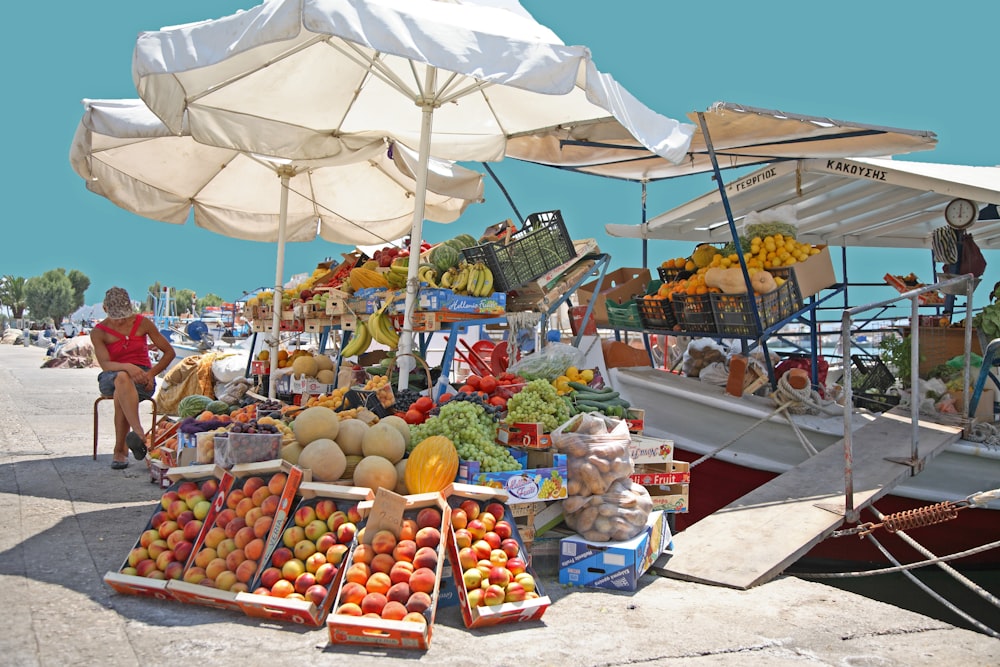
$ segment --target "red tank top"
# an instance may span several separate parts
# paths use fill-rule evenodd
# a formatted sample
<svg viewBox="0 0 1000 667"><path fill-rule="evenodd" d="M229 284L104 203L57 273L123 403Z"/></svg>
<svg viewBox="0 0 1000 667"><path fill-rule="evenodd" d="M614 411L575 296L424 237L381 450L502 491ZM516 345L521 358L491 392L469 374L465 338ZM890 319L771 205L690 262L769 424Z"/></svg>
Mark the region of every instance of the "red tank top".
<svg viewBox="0 0 1000 667"><path fill-rule="evenodd" d="M149 368L151 365L146 335L136 335L142 321L142 316L136 315L131 332L126 337L114 330L99 323L95 327L112 335L116 339L106 344L111 360L118 363L128 363Z"/></svg>

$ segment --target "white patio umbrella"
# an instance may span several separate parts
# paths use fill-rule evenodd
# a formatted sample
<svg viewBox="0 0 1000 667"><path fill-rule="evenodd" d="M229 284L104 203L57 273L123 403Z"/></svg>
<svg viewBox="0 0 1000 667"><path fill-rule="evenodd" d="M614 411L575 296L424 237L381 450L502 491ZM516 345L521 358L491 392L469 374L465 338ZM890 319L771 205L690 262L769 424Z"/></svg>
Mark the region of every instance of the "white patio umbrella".
<svg viewBox="0 0 1000 667"><path fill-rule="evenodd" d="M694 129L646 108L608 75L598 71L584 46L565 46L552 31L536 22L515 0L271 0L251 9L223 18L140 34L134 54L133 75L140 95L169 128L180 130L187 121L193 138L206 143L291 159L315 159L353 150L376 137L386 136L419 149L418 185L425 182L428 156L457 160L494 161L504 158L508 139L551 128L607 121L620 125L645 148L674 162L683 158ZM401 353L412 350L412 318L417 286L415 262L408 278ZM423 188L419 187L410 235L415 242L422 238Z"/></svg>
<svg viewBox="0 0 1000 667"><path fill-rule="evenodd" d="M382 139L326 160L299 161L279 160L199 143L188 135L171 133L141 100L84 100L85 111L71 145L70 160L75 171L84 178L88 189L141 216L180 225L191 217L196 225L228 237L278 243L274 297L280 302L283 281L284 244L288 241L310 241L318 238L347 245L388 243L409 232L417 199L414 171L418 156L404 145L389 146ZM431 159L423 213L432 221L444 223L455 221L471 202L482 201L482 174L450 163ZM280 315L276 307L271 346L275 347Z"/></svg>

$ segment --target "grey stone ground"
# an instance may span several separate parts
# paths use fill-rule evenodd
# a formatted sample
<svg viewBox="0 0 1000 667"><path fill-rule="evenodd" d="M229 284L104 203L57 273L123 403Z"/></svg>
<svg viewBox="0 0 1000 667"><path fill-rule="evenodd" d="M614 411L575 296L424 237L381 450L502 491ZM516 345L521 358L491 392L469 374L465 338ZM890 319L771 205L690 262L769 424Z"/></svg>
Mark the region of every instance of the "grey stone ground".
<svg viewBox="0 0 1000 667"><path fill-rule="evenodd" d="M42 369L43 350L0 344L0 568L0 664L7 665L283 665L320 664L383 665L392 660L401 664L506 666L727 665L984 666L1000 664L1000 641L814 582L786 576L747 592L710 587L646 575L639 590L629 594L561 587L552 571L540 578L553 603L541 621L477 631L465 630L456 607L439 610L430 649L424 652L333 646L326 630L264 622L231 612L119 594L103 583L103 574L118 567L144 526L160 493L150 481L145 464L135 462L125 471L111 471L111 417L102 419L102 442L96 462L91 459L91 411L96 392L96 369Z"/></svg>

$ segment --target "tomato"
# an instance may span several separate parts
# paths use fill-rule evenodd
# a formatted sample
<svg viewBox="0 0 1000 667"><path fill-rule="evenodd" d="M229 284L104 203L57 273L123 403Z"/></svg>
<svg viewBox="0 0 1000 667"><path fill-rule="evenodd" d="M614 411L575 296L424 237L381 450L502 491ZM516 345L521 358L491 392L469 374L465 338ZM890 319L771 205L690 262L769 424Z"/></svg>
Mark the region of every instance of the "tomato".
<svg viewBox="0 0 1000 667"><path fill-rule="evenodd" d="M507 399L501 396L492 396L488 402L492 405L502 408L506 408Z"/></svg>
<svg viewBox="0 0 1000 667"><path fill-rule="evenodd" d="M493 394L496 390L498 383L497 379L493 375L488 375L481 378L479 385L480 389L488 394Z"/></svg>
<svg viewBox="0 0 1000 667"><path fill-rule="evenodd" d="M476 389L468 384L461 386L458 391L461 393L471 394L476 393Z"/></svg>
<svg viewBox="0 0 1000 667"><path fill-rule="evenodd" d="M454 394L448 393L443 393L438 399L438 404L443 405L452 400Z"/></svg>
<svg viewBox="0 0 1000 667"><path fill-rule="evenodd" d="M404 420L408 424L421 424L426 418L426 414L411 407L404 415Z"/></svg>
<svg viewBox="0 0 1000 667"><path fill-rule="evenodd" d="M466 384L474 389L478 389L480 386L481 379L479 375L471 374L466 380Z"/></svg>
<svg viewBox="0 0 1000 667"><path fill-rule="evenodd" d="M415 409L425 414L431 410L434 406L433 400L430 397L422 396L411 405L411 409Z"/></svg>

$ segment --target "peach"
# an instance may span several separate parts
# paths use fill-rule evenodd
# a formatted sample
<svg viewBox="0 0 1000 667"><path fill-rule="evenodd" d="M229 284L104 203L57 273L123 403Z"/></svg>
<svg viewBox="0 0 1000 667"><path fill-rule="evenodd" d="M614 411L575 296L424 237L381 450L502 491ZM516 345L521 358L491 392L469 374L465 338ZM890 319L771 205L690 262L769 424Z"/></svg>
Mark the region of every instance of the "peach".
<svg viewBox="0 0 1000 667"><path fill-rule="evenodd" d="M361 543L355 548L353 556L353 562L360 563L370 564L374 557L375 553L371 546L363 543Z"/></svg>
<svg viewBox="0 0 1000 667"><path fill-rule="evenodd" d="M227 569L234 572L241 563L247 560L244 551L238 548L228 554L225 558Z"/></svg>
<svg viewBox="0 0 1000 667"><path fill-rule="evenodd" d="M458 548L462 548L471 546L472 542L475 541L471 533L466 528L462 528L454 531L453 533L455 542Z"/></svg>
<svg viewBox="0 0 1000 667"><path fill-rule="evenodd" d="M463 573L463 580L466 590L471 590L481 588L483 577L482 572L477 568L470 568Z"/></svg>
<svg viewBox="0 0 1000 667"><path fill-rule="evenodd" d="M491 553L489 558L490 562L497 566L505 567L508 561L508 557L506 553L501 549L494 549Z"/></svg>
<svg viewBox="0 0 1000 667"><path fill-rule="evenodd" d="M251 541L257 538L254 530L252 526L244 526L234 535L233 539L237 547L243 549Z"/></svg>
<svg viewBox="0 0 1000 667"><path fill-rule="evenodd" d="M490 514L494 517L495 521L499 521L503 519L505 515L505 509L504 505L498 502L491 502L485 506L484 512Z"/></svg>
<svg viewBox="0 0 1000 667"><path fill-rule="evenodd" d="M262 515L253 522L253 524L250 524L254 535L259 538L264 538L269 535L273 522L273 518L270 516L266 516Z"/></svg>
<svg viewBox="0 0 1000 667"><path fill-rule="evenodd" d="M184 564L176 560L167 564L164 569L164 573L167 579L181 580L184 569Z"/></svg>
<svg viewBox="0 0 1000 667"><path fill-rule="evenodd" d="M304 560L307 572L315 573L321 565L327 564L326 563L325 553L317 551Z"/></svg>
<svg viewBox="0 0 1000 667"><path fill-rule="evenodd" d="M337 510L327 517L326 521L329 529L335 532L339 527L341 525L348 522L348 518L345 512Z"/></svg>
<svg viewBox="0 0 1000 667"><path fill-rule="evenodd" d="M363 599L360 606L363 613L367 614L372 613L380 615L387 602L387 600L384 594L376 592L369 592Z"/></svg>
<svg viewBox="0 0 1000 667"><path fill-rule="evenodd" d="M169 549L173 550L180 542L184 541L184 535L183 530L177 530L167 535L166 540Z"/></svg>
<svg viewBox="0 0 1000 667"><path fill-rule="evenodd" d="M526 572L523 572L515 575L514 581L521 585L526 592L530 593L536 591L536 584L532 575Z"/></svg>
<svg viewBox="0 0 1000 667"><path fill-rule="evenodd" d="M437 550L430 547L421 547L415 554L413 562L414 569L425 568L437 570L438 557Z"/></svg>
<svg viewBox="0 0 1000 667"><path fill-rule="evenodd" d="M263 510L259 507L255 506L248 511L244 517L247 525L252 526L255 524L258 519L265 516Z"/></svg>
<svg viewBox="0 0 1000 667"><path fill-rule="evenodd" d="M186 526L186 524L195 519L194 512L190 509L181 512L177 517L177 521L178 525L182 528Z"/></svg>
<svg viewBox="0 0 1000 667"><path fill-rule="evenodd" d="M418 612L409 612L400 620L407 622L422 623L420 624L426 625L427 621L423 614Z"/></svg>
<svg viewBox="0 0 1000 667"><path fill-rule="evenodd" d="M492 531L494 528L496 523L496 519L493 514L484 512L485 513L480 514L479 521L481 521L485 528L487 532Z"/></svg>
<svg viewBox="0 0 1000 667"><path fill-rule="evenodd" d="M204 520L208 515L212 505L208 500L198 502L192 510L194 515L197 519Z"/></svg>
<svg viewBox="0 0 1000 667"><path fill-rule="evenodd" d="M214 526L208 530L205 536L204 545L208 547L215 548L226 538L224 527Z"/></svg>
<svg viewBox="0 0 1000 667"><path fill-rule="evenodd" d="M143 577L147 577L154 571L158 571L155 560L151 559L146 559L136 563L135 569L138 576Z"/></svg>
<svg viewBox="0 0 1000 667"><path fill-rule="evenodd" d="M401 620L406 616L407 612L406 608L402 602L389 600L384 606L381 613L381 618L389 620Z"/></svg>
<svg viewBox="0 0 1000 667"><path fill-rule="evenodd" d="M170 519L176 520L179 516L182 513L189 510L185 501L178 499L171 502L167 509L167 514Z"/></svg>
<svg viewBox="0 0 1000 667"><path fill-rule="evenodd" d="M412 562L417 549L416 541L410 540L400 540L393 549L392 554L395 561L407 561Z"/></svg>
<svg viewBox="0 0 1000 667"><path fill-rule="evenodd" d="M406 603L407 611L420 613L431 607L432 600L429 594L424 592L413 592Z"/></svg>
<svg viewBox="0 0 1000 667"><path fill-rule="evenodd" d="M317 519L326 522L331 515L336 511L336 504L332 499L326 498L322 498L316 502L315 507L314 507Z"/></svg>
<svg viewBox="0 0 1000 667"><path fill-rule="evenodd" d="M460 508L452 509L451 516L451 525L453 529L465 528L468 522L468 516L465 511Z"/></svg>
<svg viewBox="0 0 1000 667"><path fill-rule="evenodd" d="M215 558L205 567L206 577L210 579L215 580L221 572L226 571L227 568L225 559L221 558Z"/></svg>
<svg viewBox="0 0 1000 667"><path fill-rule="evenodd" d="M305 537L304 529L302 526L294 525L295 526L290 526L283 531L282 540L283 544L290 549L295 547L296 544L306 538Z"/></svg>
<svg viewBox="0 0 1000 667"><path fill-rule="evenodd" d="M317 606L322 606L323 603L327 596L328 592L327 588L325 586L318 584L314 584L307 589L303 594L306 600L310 601Z"/></svg>
<svg viewBox="0 0 1000 667"><path fill-rule="evenodd" d="M398 601L404 605L412 594L408 582L399 582L392 585L385 594L388 601Z"/></svg>
<svg viewBox="0 0 1000 667"><path fill-rule="evenodd" d="M303 595L297 592L293 592L286 596L288 600L289 599L293 599L302 601L306 601Z"/></svg>
<svg viewBox="0 0 1000 667"><path fill-rule="evenodd" d="M205 496L199 491L194 492L184 499L187 506L189 510L193 510L198 504L207 500Z"/></svg>
<svg viewBox="0 0 1000 667"><path fill-rule="evenodd" d="M229 591L238 581L236 573L228 570L220 573L215 579L215 587L220 590Z"/></svg>
<svg viewBox="0 0 1000 667"><path fill-rule="evenodd" d="M244 497L233 509L238 517L245 517L249 511L258 506L251 497Z"/></svg>
<svg viewBox="0 0 1000 667"><path fill-rule="evenodd" d="M440 543L441 535L439 529L434 527L425 527L418 530L415 539L415 541L418 547L430 547L437 548Z"/></svg>
<svg viewBox="0 0 1000 667"><path fill-rule="evenodd" d="M500 536L501 540L511 538L513 535L513 527L507 520L499 520L494 527L494 532Z"/></svg>
<svg viewBox="0 0 1000 667"><path fill-rule="evenodd" d="M148 578L158 580L166 580L166 575L161 570L157 569L153 569L153 570L149 572L146 576Z"/></svg>
<svg viewBox="0 0 1000 667"><path fill-rule="evenodd" d="M236 512L232 509L227 508L220 511L216 516L215 525L224 529L226 525L236 517Z"/></svg>
<svg viewBox="0 0 1000 667"><path fill-rule="evenodd" d="M228 557L228 555L238 548L236 545L234 540L230 538L227 538L220 542L216 548L217 554L219 557L224 559Z"/></svg>
<svg viewBox="0 0 1000 667"><path fill-rule="evenodd" d="M521 584L515 581L508 584L505 590L505 602L521 602L525 600L527 591L523 587Z"/></svg>
<svg viewBox="0 0 1000 667"><path fill-rule="evenodd" d="M157 530L151 528L146 530L140 535L139 542L139 546L145 548L149 546L149 544L159 538L159 534Z"/></svg>
<svg viewBox="0 0 1000 667"><path fill-rule="evenodd" d="M384 529L376 532L371 541L371 547L376 554L391 554L397 544L397 540L393 532L389 530Z"/></svg>
<svg viewBox="0 0 1000 667"><path fill-rule="evenodd" d="M467 598L469 606L473 608L485 605L484 604L484 599L485 589L480 588L468 591Z"/></svg>
<svg viewBox="0 0 1000 667"><path fill-rule="evenodd" d="M158 555L155 560L158 570L165 571L168 564L176 560L174 553L170 550L165 550Z"/></svg>
<svg viewBox="0 0 1000 667"><path fill-rule="evenodd" d="M460 549L458 553L459 563L462 570L463 571L476 567L479 557L476 551L470 547L465 547L467 548Z"/></svg>
<svg viewBox="0 0 1000 667"><path fill-rule="evenodd" d="M501 541L500 548L507 552L508 558L516 558L520 552L520 545L516 539L512 538L507 538Z"/></svg>
<svg viewBox="0 0 1000 667"><path fill-rule="evenodd" d="M328 531L322 534L315 540L317 548L317 551L326 552L334 545L338 544L335 534Z"/></svg>
<svg viewBox="0 0 1000 667"><path fill-rule="evenodd" d="M305 566L303 562L297 558L293 558L285 563L281 568L283 577L287 580L294 581L300 575L305 572Z"/></svg>
<svg viewBox="0 0 1000 667"><path fill-rule="evenodd" d="M325 586L329 586L335 578L338 571L337 566L327 562L325 562L317 568L315 572L316 583Z"/></svg>
<svg viewBox="0 0 1000 667"><path fill-rule="evenodd" d="M181 498L175 490L168 490L161 495L160 504L163 510L167 510L172 502L173 502Z"/></svg>
<svg viewBox="0 0 1000 667"><path fill-rule="evenodd" d="M289 560L294 559L294 554L291 549L285 546L281 546L274 550L271 557L271 562L273 566L280 568Z"/></svg>
<svg viewBox="0 0 1000 667"><path fill-rule="evenodd" d="M135 567L129 566L125 566L120 569L120 574L131 576L138 576L138 573Z"/></svg>
<svg viewBox="0 0 1000 667"><path fill-rule="evenodd" d="M476 501L471 499L467 499L460 504L460 508L465 512L469 520L477 519L481 511L480 504Z"/></svg>
<svg viewBox="0 0 1000 667"><path fill-rule="evenodd" d="M501 604L504 602L506 595L506 591L501 585L492 584L484 590L483 597L483 604L486 606L492 606Z"/></svg>
<svg viewBox="0 0 1000 667"><path fill-rule="evenodd" d="M157 539L150 543L147 548L147 551L149 558L155 561L158 556L163 552L169 550L169 547L165 539Z"/></svg>
<svg viewBox="0 0 1000 667"><path fill-rule="evenodd" d="M192 567L184 571L182 576L182 580L188 583L197 584L205 578L206 574L205 569L201 567Z"/></svg>
<svg viewBox="0 0 1000 667"><path fill-rule="evenodd" d="M341 603L352 603L360 605L361 600L368 594L366 589L362 583L348 581L342 585L340 597Z"/></svg>
<svg viewBox="0 0 1000 667"><path fill-rule="evenodd" d="M266 545L262 538L254 538L244 546L244 553L249 560L258 561L262 556Z"/></svg>
<svg viewBox="0 0 1000 667"><path fill-rule="evenodd" d="M199 490L198 484L190 480L184 480L179 483L174 492L180 499L186 499L190 494Z"/></svg>
<svg viewBox="0 0 1000 667"><path fill-rule="evenodd" d="M226 536L229 538L235 538L236 533L246 526L245 518L236 516L225 525Z"/></svg>
<svg viewBox="0 0 1000 667"><path fill-rule="evenodd" d="M234 510L241 501L247 496L244 490L238 489L234 489L230 491L225 500L226 508Z"/></svg>
<svg viewBox="0 0 1000 667"><path fill-rule="evenodd" d="M396 562L390 554L384 553L374 555L369 567L373 572L379 572L387 574L389 573Z"/></svg>
<svg viewBox="0 0 1000 667"><path fill-rule="evenodd" d="M345 575L345 580L358 583L364 586L371 574L370 570L367 564L363 563L354 563L349 566Z"/></svg>
<svg viewBox="0 0 1000 667"><path fill-rule="evenodd" d="M433 592L436 578L436 573L428 568L419 568L414 571L410 578L409 584L412 591L417 592L424 592L429 594Z"/></svg>
<svg viewBox="0 0 1000 667"><path fill-rule="evenodd" d="M375 572L371 574L366 582L366 590L370 593L375 592L385 594L393 584L388 574L383 572Z"/></svg>
<svg viewBox="0 0 1000 667"><path fill-rule="evenodd" d="M203 524L203 522L197 519L193 519L184 526L183 531L184 539L193 542L196 540L201 531Z"/></svg>
<svg viewBox="0 0 1000 667"><path fill-rule="evenodd" d="M479 540L474 542L471 548L476 555L478 560L488 560L493 548L491 544L484 540Z"/></svg>
<svg viewBox="0 0 1000 667"><path fill-rule="evenodd" d="M161 538L165 540L170 534L179 529L177 522L171 519L169 519L161 524L158 529L158 532Z"/></svg>
<svg viewBox="0 0 1000 667"><path fill-rule="evenodd" d="M284 488L287 481L287 473L279 472L271 476L267 483L267 487L273 495L280 495Z"/></svg>
<svg viewBox="0 0 1000 667"><path fill-rule="evenodd" d="M266 499L274 494L267 487L261 487L255 491L251 497L254 507L261 507Z"/></svg>
<svg viewBox="0 0 1000 667"><path fill-rule="evenodd" d="M487 531L485 524L478 518L469 521L465 529L471 534L473 541L483 539Z"/></svg>
<svg viewBox="0 0 1000 667"><path fill-rule="evenodd" d="M319 540L319 538L328 532L328 528L325 522L315 519L307 524L304 528L305 537L315 543Z"/></svg>
<svg viewBox="0 0 1000 667"><path fill-rule="evenodd" d="M248 583L252 580L257 571L257 565L255 561L245 560L239 564L235 570L236 577L239 582Z"/></svg>
<svg viewBox="0 0 1000 667"><path fill-rule="evenodd" d="M482 573L484 579L488 579L490 571L493 569L494 565L488 560L479 560L476 566Z"/></svg>
<svg viewBox="0 0 1000 667"><path fill-rule="evenodd" d="M349 522L340 525L336 531L336 536L339 543L346 544L350 544L357 534L358 532L356 525Z"/></svg>
<svg viewBox="0 0 1000 667"><path fill-rule="evenodd" d="M497 549L501 548L502 541L499 535L494 531L489 531L484 535L483 539L490 544L493 549Z"/></svg>
<svg viewBox="0 0 1000 667"><path fill-rule="evenodd" d="M417 515L416 521L419 528L432 527L439 528L442 523L442 519L440 511L436 508L432 507L427 507L420 510Z"/></svg>
<svg viewBox="0 0 1000 667"><path fill-rule="evenodd" d="M507 558L506 567L511 573L515 577L520 574L525 573L527 565L523 559L519 558Z"/></svg>
<svg viewBox="0 0 1000 667"><path fill-rule="evenodd" d="M357 616L359 617L363 615L361 607L355 603L345 603L338 607L335 613L339 614Z"/></svg>
<svg viewBox="0 0 1000 667"><path fill-rule="evenodd" d="M363 517L359 508L357 504L350 506L347 510L348 521L352 523L356 524L360 523Z"/></svg>
<svg viewBox="0 0 1000 667"><path fill-rule="evenodd" d="M294 593L294 586L292 582L286 579L279 579L271 588L271 595L275 597L286 598L291 594Z"/></svg>
<svg viewBox="0 0 1000 667"><path fill-rule="evenodd" d="M130 550L127 560L130 566L134 567L141 561L149 558L149 552L145 547L139 546L141 547L136 547Z"/></svg>
<svg viewBox="0 0 1000 667"><path fill-rule="evenodd" d="M229 591L233 593L245 592L249 592L249 585L244 582L237 581L230 586Z"/></svg>
<svg viewBox="0 0 1000 667"><path fill-rule="evenodd" d="M259 476L250 476L244 482L242 488L242 493L251 496L258 489L266 485L263 478Z"/></svg>
<svg viewBox="0 0 1000 667"><path fill-rule="evenodd" d="M390 580L395 584L396 583L404 582L408 583L410 577L415 569L412 563L405 561L397 561L392 567L389 573Z"/></svg>
<svg viewBox="0 0 1000 667"><path fill-rule="evenodd" d="M260 508L263 514L269 516L274 516L276 513L280 503L280 497L273 495L265 499L261 505Z"/></svg>
<svg viewBox="0 0 1000 667"><path fill-rule="evenodd" d="M195 555L194 565L198 567L205 568L213 560L217 557L217 553L214 548L204 547Z"/></svg>
<svg viewBox="0 0 1000 667"><path fill-rule="evenodd" d="M294 554L297 559L304 561L310 556L316 552L316 547L315 543L308 539L304 539L295 544L293 551Z"/></svg>
<svg viewBox="0 0 1000 667"><path fill-rule="evenodd" d="M158 531L159 527L165 521L169 520L169 516L165 510L162 510L157 512L151 517L150 521L150 525L151 529L156 530L158 535L159 535Z"/></svg>
<svg viewBox="0 0 1000 667"><path fill-rule="evenodd" d="M414 519L404 519L402 523L398 537L399 540L413 540L419 527Z"/></svg>
<svg viewBox="0 0 1000 667"><path fill-rule="evenodd" d="M333 544L325 553L327 562L332 563L335 565L340 566L348 550L348 546L341 544Z"/></svg>
<svg viewBox="0 0 1000 667"><path fill-rule="evenodd" d="M205 499L211 499L216 493L218 489L218 481L215 479L207 479L201 483L200 490Z"/></svg>
<svg viewBox="0 0 1000 667"><path fill-rule="evenodd" d="M189 557L194 547L193 541L183 540L177 544L173 550L175 554L175 558L182 563L187 563Z"/></svg>
<svg viewBox="0 0 1000 667"><path fill-rule="evenodd" d="M495 566L490 569L488 577L490 585L498 585L505 588L511 581L511 572L504 567L500 566Z"/></svg>
<svg viewBox="0 0 1000 667"><path fill-rule="evenodd" d="M272 566L267 568L261 572L260 581L261 586L263 586L269 589L273 587L276 582L282 579L282 573L280 569Z"/></svg>
<svg viewBox="0 0 1000 667"><path fill-rule="evenodd" d="M307 589L316 584L314 574L310 572L304 572L295 578L294 585L295 591L300 594L304 595Z"/></svg>

